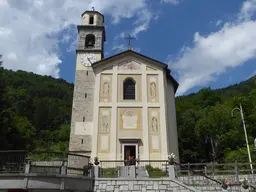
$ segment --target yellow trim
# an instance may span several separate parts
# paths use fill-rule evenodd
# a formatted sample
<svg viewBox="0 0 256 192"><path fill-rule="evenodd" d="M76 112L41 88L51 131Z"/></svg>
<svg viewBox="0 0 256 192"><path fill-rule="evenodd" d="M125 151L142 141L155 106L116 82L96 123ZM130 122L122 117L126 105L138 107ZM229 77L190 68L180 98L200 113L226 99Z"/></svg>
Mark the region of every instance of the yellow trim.
<svg viewBox="0 0 256 192"><path fill-rule="evenodd" d="M142 119L141 109L143 108L118 108L119 120L119 128L122 130L128 131L132 131L141 130L142 128L141 117ZM123 128L123 121L122 117L123 113L127 110L130 110L134 112L135 114L136 112L137 118L137 125L136 125L137 127L133 129L131 129Z"/></svg>

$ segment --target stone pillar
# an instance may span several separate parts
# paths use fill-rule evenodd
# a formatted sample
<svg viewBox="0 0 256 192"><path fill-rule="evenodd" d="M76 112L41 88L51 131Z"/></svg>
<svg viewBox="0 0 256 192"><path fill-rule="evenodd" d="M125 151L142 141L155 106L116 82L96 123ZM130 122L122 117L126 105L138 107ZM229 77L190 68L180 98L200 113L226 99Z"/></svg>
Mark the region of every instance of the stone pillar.
<svg viewBox="0 0 256 192"><path fill-rule="evenodd" d="M66 175L67 173L67 162L63 162L63 164L61 168L61 175Z"/></svg>
<svg viewBox="0 0 256 192"><path fill-rule="evenodd" d="M136 166L132 165L133 166L127 166L129 167L128 171L129 169L129 176L133 178L137 177L136 176Z"/></svg>
<svg viewBox="0 0 256 192"><path fill-rule="evenodd" d="M100 168L101 167L97 166L92 167L94 168L94 176L95 178L99 178L100 177L99 172L100 174Z"/></svg>
<svg viewBox="0 0 256 192"><path fill-rule="evenodd" d="M30 173L30 170L31 160L28 160L28 161L25 166L25 173Z"/></svg>
<svg viewBox="0 0 256 192"><path fill-rule="evenodd" d="M169 165L168 170L169 174L169 178L174 179L176 179L175 174L175 166L173 165Z"/></svg>

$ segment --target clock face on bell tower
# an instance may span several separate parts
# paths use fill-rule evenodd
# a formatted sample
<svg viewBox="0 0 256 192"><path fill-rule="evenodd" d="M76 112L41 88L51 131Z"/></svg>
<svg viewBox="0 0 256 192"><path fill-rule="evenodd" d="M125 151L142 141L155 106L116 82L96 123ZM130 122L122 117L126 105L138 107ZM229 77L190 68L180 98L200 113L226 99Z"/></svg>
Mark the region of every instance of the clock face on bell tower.
<svg viewBox="0 0 256 192"><path fill-rule="evenodd" d="M90 65L96 62L96 57L95 53L85 53L81 55L81 59L80 61L81 65L82 65L86 67L92 66Z"/></svg>

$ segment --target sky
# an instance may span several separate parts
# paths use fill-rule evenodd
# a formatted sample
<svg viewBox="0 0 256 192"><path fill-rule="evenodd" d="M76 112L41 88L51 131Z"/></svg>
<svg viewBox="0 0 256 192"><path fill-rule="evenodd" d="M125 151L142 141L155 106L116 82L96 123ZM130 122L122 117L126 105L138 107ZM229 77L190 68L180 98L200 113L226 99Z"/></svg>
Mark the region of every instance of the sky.
<svg viewBox="0 0 256 192"><path fill-rule="evenodd" d="M136 38L132 43L132 47L135 51L168 64L172 75L180 83L176 95L185 95L196 92L205 87L220 88L243 81L256 74L256 0L0 0L0 54L3 54L3 68L15 70L23 70L43 75L47 75L57 78L61 78L74 83L77 40L77 25L81 24L81 14L85 11L94 9L105 15L106 38L105 47L105 58L121 52L127 50L127 41L123 38L130 34Z"/></svg>

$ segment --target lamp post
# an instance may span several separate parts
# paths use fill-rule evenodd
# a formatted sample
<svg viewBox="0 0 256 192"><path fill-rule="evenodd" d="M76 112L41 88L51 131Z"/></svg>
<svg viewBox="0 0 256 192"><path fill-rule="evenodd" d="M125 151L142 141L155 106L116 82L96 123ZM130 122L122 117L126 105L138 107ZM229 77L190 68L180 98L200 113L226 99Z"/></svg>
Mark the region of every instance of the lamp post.
<svg viewBox="0 0 256 192"><path fill-rule="evenodd" d="M241 103L239 108L234 108L232 111L231 116L234 117L234 111L237 110L241 113L240 114L244 130L245 137L246 141L247 148L249 161L252 174L253 174L253 169L251 157L250 150L248 142L248 140L246 128L244 120L243 109L242 110L242 106Z"/></svg>
<svg viewBox="0 0 256 192"><path fill-rule="evenodd" d="M256 158L256 137L254 140L254 152Z"/></svg>

